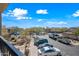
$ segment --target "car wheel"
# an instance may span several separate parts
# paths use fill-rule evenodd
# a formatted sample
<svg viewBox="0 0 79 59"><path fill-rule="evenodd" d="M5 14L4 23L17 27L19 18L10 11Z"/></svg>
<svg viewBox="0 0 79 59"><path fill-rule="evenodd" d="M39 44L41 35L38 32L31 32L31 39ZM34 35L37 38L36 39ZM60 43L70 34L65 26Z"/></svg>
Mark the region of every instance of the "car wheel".
<svg viewBox="0 0 79 59"><path fill-rule="evenodd" d="M60 53L58 53L57 56L62 56L62 54Z"/></svg>

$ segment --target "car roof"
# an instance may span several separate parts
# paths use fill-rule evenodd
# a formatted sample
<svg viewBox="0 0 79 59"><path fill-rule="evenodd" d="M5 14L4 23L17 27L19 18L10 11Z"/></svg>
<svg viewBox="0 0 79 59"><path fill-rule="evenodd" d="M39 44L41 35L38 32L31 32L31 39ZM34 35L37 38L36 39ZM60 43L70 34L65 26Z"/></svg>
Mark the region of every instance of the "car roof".
<svg viewBox="0 0 79 59"><path fill-rule="evenodd" d="M52 48L56 50L56 51L60 51L61 50L55 47Z"/></svg>
<svg viewBox="0 0 79 59"><path fill-rule="evenodd" d="M55 53L55 51L52 47L48 46L46 46L39 49L42 53L48 52L46 51L50 52L48 51L54 51Z"/></svg>
<svg viewBox="0 0 79 59"><path fill-rule="evenodd" d="M54 46L52 44L52 46L48 43L46 43L39 45L38 48L42 48L46 46L52 47Z"/></svg>

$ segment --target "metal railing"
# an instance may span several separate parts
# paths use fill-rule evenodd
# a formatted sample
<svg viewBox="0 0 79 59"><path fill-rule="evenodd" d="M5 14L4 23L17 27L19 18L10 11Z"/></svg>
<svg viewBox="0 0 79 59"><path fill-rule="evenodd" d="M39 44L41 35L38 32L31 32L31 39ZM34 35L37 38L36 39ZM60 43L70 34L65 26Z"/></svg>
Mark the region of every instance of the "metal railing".
<svg viewBox="0 0 79 59"><path fill-rule="evenodd" d="M11 44L1 36L0 37L0 49L3 56L24 56L24 54L17 49Z"/></svg>

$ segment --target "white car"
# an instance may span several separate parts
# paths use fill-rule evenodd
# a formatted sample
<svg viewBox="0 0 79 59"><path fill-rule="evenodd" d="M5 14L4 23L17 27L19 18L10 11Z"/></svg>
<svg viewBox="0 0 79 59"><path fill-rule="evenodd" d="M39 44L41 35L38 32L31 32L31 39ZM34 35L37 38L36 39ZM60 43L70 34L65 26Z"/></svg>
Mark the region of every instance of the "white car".
<svg viewBox="0 0 79 59"><path fill-rule="evenodd" d="M62 55L60 50L58 48L54 47L51 45L47 43L47 44L42 45L38 47L38 55L41 56L61 56Z"/></svg>

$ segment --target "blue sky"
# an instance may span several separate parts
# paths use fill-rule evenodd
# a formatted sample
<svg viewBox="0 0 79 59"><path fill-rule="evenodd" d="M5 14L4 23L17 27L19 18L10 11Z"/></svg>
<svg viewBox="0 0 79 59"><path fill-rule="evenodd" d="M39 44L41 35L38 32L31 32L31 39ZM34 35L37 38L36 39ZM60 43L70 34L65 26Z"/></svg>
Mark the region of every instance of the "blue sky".
<svg viewBox="0 0 79 59"><path fill-rule="evenodd" d="M4 26L5 24L7 28L8 27L17 26L23 28L36 27L40 27L38 26L43 27L79 27L79 4L75 3L76 4L70 3L72 4L68 3L70 4L62 3L24 3L26 4L22 3L12 3L10 4L9 4L5 11L2 13L2 17L3 21L2 22Z"/></svg>

